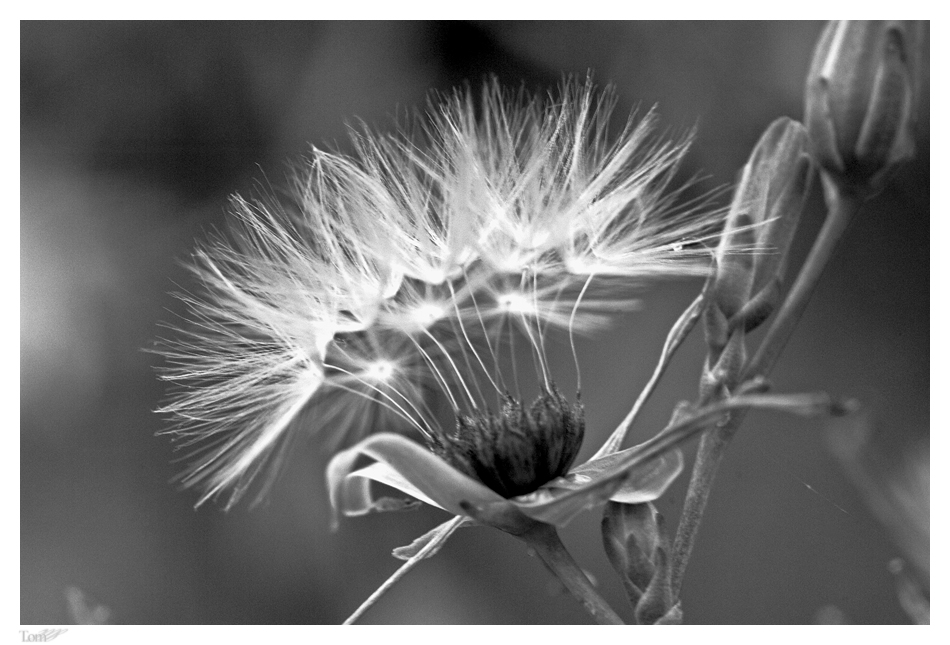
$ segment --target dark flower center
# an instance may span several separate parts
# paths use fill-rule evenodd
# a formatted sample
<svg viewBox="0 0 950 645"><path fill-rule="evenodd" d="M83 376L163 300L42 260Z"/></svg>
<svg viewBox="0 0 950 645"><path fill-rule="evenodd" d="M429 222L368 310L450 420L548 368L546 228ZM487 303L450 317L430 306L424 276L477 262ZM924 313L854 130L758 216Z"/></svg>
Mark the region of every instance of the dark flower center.
<svg viewBox="0 0 950 645"><path fill-rule="evenodd" d="M579 401L571 406L551 382L527 409L522 402L509 396L499 414L489 413L468 416L458 415L455 431L433 438L430 449L458 470L476 479L506 498L527 494L553 479L566 474L581 448L584 432L583 407Z"/></svg>

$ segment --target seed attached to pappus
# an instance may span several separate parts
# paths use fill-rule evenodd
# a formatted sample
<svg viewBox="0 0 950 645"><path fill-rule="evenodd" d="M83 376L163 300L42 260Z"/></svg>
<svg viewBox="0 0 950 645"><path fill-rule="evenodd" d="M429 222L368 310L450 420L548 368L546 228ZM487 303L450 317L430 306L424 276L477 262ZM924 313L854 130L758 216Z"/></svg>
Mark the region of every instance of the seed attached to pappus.
<svg viewBox="0 0 950 645"><path fill-rule="evenodd" d="M499 413L480 413L476 415L459 415L454 433L434 435L430 448L458 470L481 482L504 497L509 498L530 493L551 480L566 474L580 450L585 430L583 406L579 401L571 405L551 382L529 407L510 395Z"/></svg>

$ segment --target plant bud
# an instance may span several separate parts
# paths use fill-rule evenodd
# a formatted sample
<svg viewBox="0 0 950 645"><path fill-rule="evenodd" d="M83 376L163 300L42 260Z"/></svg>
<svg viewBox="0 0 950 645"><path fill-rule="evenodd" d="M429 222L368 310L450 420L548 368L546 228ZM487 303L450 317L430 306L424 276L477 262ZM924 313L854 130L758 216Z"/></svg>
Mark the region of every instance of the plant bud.
<svg viewBox="0 0 950 645"><path fill-rule="evenodd" d="M810 187L811 163L806 150L807 136L802 125L788 118L782 118L773 122L761 137L743 169L717 253L718 269L715 288L717 305L726 318L732 318L775 277L782 278L787 252L795 233L802 208Z"/></svg>
<svg viewBox="0 0 950 645"><path fill-rule="evenodd" d="M431 449L453 467L479 481L504 497L509 498L530 493L551 480L566 474L580 450L584 433L583 406L579 403L570 405L551 383L527 410L523 403L509 396L500 414L485 413L474 416L458 416L455 433L434 437Z"/></svg>
<svg viewBox="0 0 950 645"><path fill-rule="evenodd" d="M670 544L664 526L663 518L652 503L636 504L626 504L608 502L601 525L603 541L608 560L621 577L627 595L635 609L636 624L678 624L682 622L682 612L674 596L671 584Z"/></svg>
<svg viewBox="0 0 950 645"><path fill-rule="evenodd" d="M894 168L914 155L914 129L920 92L920 80L926 27L921 21L832 21L825 29L817 45L806 84L805 123L811 138L816 159L835 181L852 190L873 192L879 189Z"/></svg>
<svg viewBox="0 0 950 645"><path fill-rule="evenodd" d="M636 607L653 578L656 570L654 557L661 540L656 508L650 503L640 504L623 504L615 502L609 502L606 507L601 527L605 552L610 563L620 576L631 603Z"/></svg>

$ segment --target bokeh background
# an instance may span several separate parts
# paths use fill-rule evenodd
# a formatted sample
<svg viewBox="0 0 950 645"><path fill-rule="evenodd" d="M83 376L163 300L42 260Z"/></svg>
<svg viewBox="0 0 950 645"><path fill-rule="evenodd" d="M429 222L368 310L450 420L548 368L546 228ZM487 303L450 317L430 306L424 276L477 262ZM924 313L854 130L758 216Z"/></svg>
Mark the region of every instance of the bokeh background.
<svg viewBox="0 0 950 645"><path fill-rule="evenodd" d="M434 509L353 519L331 534L323 471L329 456L316 438L301 444L263 506L223 511L168 483L179 469L156 409L165 393L153 370L162 359L146 351L182 307L169 293L189 283L180 263L207 231L227 224L227 196L279 189L310 143L347 150L346 125L360 119L385 132L398 114L424 105L431 91L478 84L491 73L504 84L548 93L566 74L587 75L617 88L619 115L656 105L670 133L699 129L685 172L702 176L701 191L731 183L763 129L778 116L802 117L802 87L820 23L466 23L51 23L21 22L21 264L20 621L25 624L67 623L77 618L66 598L80 589L90 606L105 605L116 623L339 623L400 564L389 553L448 518ZM687 623L908 623L886 564L907 545L881 522L831 446L839 429L819 421L752 413L721 469L682 591ZM890 482L908 454L923 454L907 499L929 513L929 365L929 96L925 93L919 127L919 155L865 211L848 235L773 376L777 391L823 391L864 401L868 469ZM518 542L486 528L460 530L437 557L422 564L365 616L367 623L587 623L587 617ZM651 371L666 331L701 285L684 281L644 292L643 309L622 318L612 332L579 345L589 429L582 457L588 456L621 419ZM701 333L692 336L636 430L635 442L663 426L675 401L694 398L703 352ZM614 606L623 611L623 594L600 549L599 516L589 512L565 531L565 541ZM796 261L822 221L821 199L815 194L802 223ZM658 505L670 520L678 514L686 477Z"/></svg>

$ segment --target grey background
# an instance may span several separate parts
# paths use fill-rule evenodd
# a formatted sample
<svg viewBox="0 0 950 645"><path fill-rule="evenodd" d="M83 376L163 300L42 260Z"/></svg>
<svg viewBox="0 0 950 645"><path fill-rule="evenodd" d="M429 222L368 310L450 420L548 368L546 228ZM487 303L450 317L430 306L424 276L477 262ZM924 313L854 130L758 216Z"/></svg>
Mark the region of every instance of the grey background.
<svg viewBox="0 0 950 645"><path fill-rule="evenodd" d="M345 124L359 118L383 130L393 126L392 114L423 106L429 93L497 75L502 83L547 92L567 74L593 73L597 83L616 85L620 115L657 104L662 124L675 133L699 127L686 171L702 173L704 191L731 182L763 129L779 115L801 119L804 79L819 23L21 23L21 358L20 621L28 625L69 622L64 590L73 585L109 608L118 623L339 623L398 566L389 553L447 518L434 509L348 520L331 534L323 473L328 456L315 439L299 448L264 506L223 511L211 503L194 510L195 492L179 492L168 482L179 468L155 410L164 395L153 369L161 360L145 351L182 306L167 294L188 279L180 264L207 230L227 222L227 195L279 187L308 144L347 146ZM831 454L823 422L753 413L723 464L682 592L689 623L809 623L835 616L856 623L907 623L885 564L900 552ZM883 455L929 441L929 98L925 96L918 136L919 156L866 209L839 251L773 377L778 391L823 390L865 402ZM482 527L460 531L437 557L422 564L366 616L367 623L585 623L589 620L517 541ZM666 331L701 285L687 281L647 291L642 310L625 316L607 336L580 344L589 431L581 457L589 456L624 414L649 374ZM701 334L694 334L635 432L640 441L662 426L676 400L694 398L703 350ZM565 540L583 566L595 576L606 598L626 616L621 591L601 551L597 515L587 513L565 531ZM821 222L822 204L816 194L802 224L801 238L811 239ZM674 519L686 484L684 477L658 506Z"/></svg>

